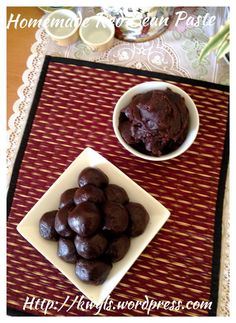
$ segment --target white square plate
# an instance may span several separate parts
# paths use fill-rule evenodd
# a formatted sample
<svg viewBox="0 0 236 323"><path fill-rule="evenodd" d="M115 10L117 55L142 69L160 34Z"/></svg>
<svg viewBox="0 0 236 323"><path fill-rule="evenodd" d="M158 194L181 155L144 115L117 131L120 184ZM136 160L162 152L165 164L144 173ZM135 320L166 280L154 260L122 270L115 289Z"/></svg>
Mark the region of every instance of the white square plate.
<svg viewBox="0 0 236 323"><path fill-rule="evenodd" d="M91 148L86 148L71 164L55 182L35 205L17 226L18 232L42 254L47 259L58 269L89 299L97 305L101 304L116 286L145 248L158 232L167 220L171 213L160 203L111 163ZM77 180L79 173L87 166L97 167L106 173L109 178L110 182L122 186L127 192L131 202L140 202L146 209L150 216L150 220L143 235L131 239L131 245L125 257L120 261L114 264L112 269L107 279L102 285L96 286L86 284L80 281L75 274L74 265L66 263L57 256L57 242L44 240L39 233L39 221L43 213L52 210L57 209L59 203L60 195L67 189L77 186Z"/></svg>

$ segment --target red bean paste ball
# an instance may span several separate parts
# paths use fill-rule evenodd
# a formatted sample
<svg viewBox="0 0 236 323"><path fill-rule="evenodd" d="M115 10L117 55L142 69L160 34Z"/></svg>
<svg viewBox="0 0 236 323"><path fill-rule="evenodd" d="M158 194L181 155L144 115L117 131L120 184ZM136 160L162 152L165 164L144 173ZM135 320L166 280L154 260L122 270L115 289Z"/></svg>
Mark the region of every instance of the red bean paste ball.
<svg viewBox="0 0 236 323"><path fill-rule="evenodd" d="M63 208L65 206L69 204L70 205L74 205L74 195L77 189L77 186L76 188L72 188L67 190L63 192L60 198L59 207L59 208Z"/></svg>
<svg viewBox="0 0 236 323"><path fill-rule="evenodd" d="M39 231L42 238L49 240L58 240L59 238L59 236L54 227L55 219L56 213L57 215L57 210L52 210L54 211L45 212L47 213L43 214L39 222Z"/></svg>
<svg viewBox="0 0 236 323"><path fill-rule="evenodd" d="M67 239L61 238L60 238L58 242L58 246L57 255L66 262L71 263L76 263L77 259L78 259L75 247L73 241Z"/></svg>
<svg viewBox="0 0 236 323"><path fill-rule="evenodd" d="M94 204L90 202L83 202L74 208L70 213L68 217L68 223L72 230L74 231L81 236L84 237L90 236L94 234L97 230L99 228L101 219L100 218L100 214L98 209L95 204Z"/></svg>
<svg viewBox="0 0 236 323"><path fill-rule="evenodd" d="M74 198L74 203L77 205L87 201L92 202L96 204L97 203L99 204L104 202L105 201L105 197L103 191L99 188L93 185L89 184L87 184L82 187L78 188L75 193Z"/></svg>
<svg viewBox="0 0 236 323"><path fill-rule="evenodd" d="M135 237L142 234L146 228L147 225L149 221L149 215L146 210L142 205L138 203L131 202L126 205L130 218L129 231L131 237Z"/></svg>
<svg viewBox="0 0 236 323"><path fill-rule="evenodd" d="M120 237L117 237L111 240L108 247L106 251L106 254L112 262L116 262L122 259L126 254L130 246L130 239L129 237L125 235L121 235Z"/></svg>
<svg viewBox="0 0 236 323"><path fill-rule="evenodd" d="M78 181L80 187L83 187L84 185L91 184L98 187L102 188L106 186L108 184L109 180L106 174L101 171L101 170L97 168L87 167L81 172L79 176Z"/></svg>
<svg viewBox="0 0 236 323"><path fill-rule="evenodd" d="M149 216L142 204L130 202L127 193L122 187L115 184L109 184L109 178L98 168L86 167L80 174L78 179L79 187L66 190L60 197L59 209L45 213L41 218L39 224L40 235L44 238L50 240L58 240L57 251L58 257L68 263L75 264L75 272L78 278L83 282L95 285L100 285L105 281L112 267L112 263L117 262L124 258L130 246L130 237L134 237L143 233L149 221Z"/></svg>
<svg viewBox="0 0 236 323"><path fill-rule="evenodd" d="M128 196L125 190L121 187L117 185L113 184L110 184L104 189L105 195L108 201L111 201L116 202L122 204L124 204L128 202L129 200Z"/></svg>
<svg viewBox="0 0 236 323"><path fill-rule="evenodd" d="M127 211L123 205L115 202L107 201L104 205L103 212L104 210L104 217L105 215L103 230L104 230L113 234L118 234L122 233L127 229L129 220L128 212Z"/></svg>
<svg viewBox="0 0 236 323"><path fill-rule="evenodd" d="M80 259L76 264L75 272L77 276L78 276L80 280L86 283L97 285L103 284L107 277L112 267L113 266L109 263L105 261L98 259L99 260L94 260Z"/></svg>
<svg viewBox="0 0 236 323"><path fill-rule="evenodd" d="M135 149L147 155L160 156L175 150L184 142L188 131L189 119L189 113L185 103L185 99L180 95L167 88L166 90L154 90L135 95L129 104L121 110L119 125L119 130L124 140Z"/></svg>
<svg viewBox="0 0 236 323"><path fill-rule="evenodd" d="M104 235L101 233L97 233L97 234L91 237L80 237L78 234L75 238L74 244L79 255L86 259L94 259L102 255L107 247L108 242Z"/></svg>
<svg viewBox="0 0 236 323"><path fill-rule="evenodd" d="M71 204L69 204L63 207L64 208L59 209L55 217L55 229L60 236L65 237L70 237L74 236L75 233L74 232L70 227L68 223L68 216L70 211L72 211L73 207Z"/></svg>

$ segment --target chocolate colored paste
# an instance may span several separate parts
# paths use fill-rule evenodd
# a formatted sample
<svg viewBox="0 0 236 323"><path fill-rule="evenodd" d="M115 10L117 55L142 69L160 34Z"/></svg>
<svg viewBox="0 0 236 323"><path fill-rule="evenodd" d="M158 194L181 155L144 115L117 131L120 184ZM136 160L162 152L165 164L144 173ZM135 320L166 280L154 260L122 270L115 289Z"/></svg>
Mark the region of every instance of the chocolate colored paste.
<svg viewBox="0 0 236 323"><path fill-rule="evenodd" d="M185 139L187 134L189 121L189 113L183 97L167 88L166 90L154 90L134 96L128 106L122 109L119 122L119 129L122 137L127 143L137 150L145 154L156 156L160 156L176 150L181 145Z"/></svg>
<svg viewBox="0 0 236 323"><path fill-rule="evenodd" d="M129 202L129 197L125 189L115 184L109 184L109 177L98 168L87 167L80 172L79 179L79 183L80 187L67 189L61 196L58 210L50 211L42 215L39 222L39 229L41 237L48 240L59 240L58 243L57 255L63 260L68 263L76 264L75 269L75 273L83 282L98 285L103 283L106 279L112 267L112 263L119 261L126 255L130 246L130 237L135 237L143 233L149 221L149 216L143 206L139 203Z"/></svg>

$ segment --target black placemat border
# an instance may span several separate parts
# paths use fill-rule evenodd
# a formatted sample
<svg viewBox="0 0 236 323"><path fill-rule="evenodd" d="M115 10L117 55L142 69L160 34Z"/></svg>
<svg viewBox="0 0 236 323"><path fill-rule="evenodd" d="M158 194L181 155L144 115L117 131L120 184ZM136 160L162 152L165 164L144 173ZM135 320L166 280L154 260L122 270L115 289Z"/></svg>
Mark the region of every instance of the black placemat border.
<svg viewBox="0 0 236 323"><path fill-rule="evenodd" d="M122 73L128 73L136 75L140 75L144 76L157 78L165 80L173 81L182 83L191 84L197 86L201 86L205 88L209 88L229 92L229 86L221 84L200 80L179 76L157 72L145 70L141 70L128 67L119 66L117 65L107 64L89 61L63 57L45 56L47 57L51 57L51 62L55 62L67 64L71 64L79 66L85 66L93 68L107 70L111 70L116 71Z"/></svg>
<svg viewBox="0 0 236 323"><path fill-rule="evenodd" d="M19 171L24 154L25 149L27 145L29 135L31 131L32 126L41 94L44 82L47 72L48 67L50 60L50 56L46 56L44 61L37 86L35 92L34 97L28 117L25 127L21 142L18 150L13 169L7 196L7 218L8 218L10 211L13 199L19 172Z"/></svg>
<svg viewBox="0 0 236 323"><path fill-rule="evenodd" d="M7 316L38 316L40 315L35 315L35 314L24 311L19 311L21 310L14 309L10 307L7 307L7 311L6 312Z"/></svg>
<svg viewBox="0 0 236 323"><path fill-rule="evenodd" d="M219 177L218 189L217 196L215 216L214 235L213 249L212 264L212 269L211 290L210 301L212 301L212 307L209 311L209 316L216 316L217 312L218 299L219 293L220 266L221 258L222 231L222 221L224 201L225 188L229 158L229 117L228 119L226 131L225 138L223 155L221 165L221 169Z"/></svg>
<svg viewBox="0 0 236 323"><path fill-rule="evenodd" d="M21 164L27 144L38 105L48 68L49 62L55 62L80 66L85 66L98 69L110 70L114 70L119 72L156 78L183 83L229 92L229 86L200 80L196 80L173 75L124 67L100 63L61 57L55 57L46 55L39 78L34 97L25 128L20 146L15 160L7 197L7 217L9 216ZM213 249L212 271L211 290L211 294L210 301L212 301L212 308L208 311L209 316L216 316L217 310L220 266L221 246L221 236L222 216L226 177L229 158L229 123L228 121L224 145L224 150L222 160L217 197L215 217L215 225ZM27 312L17 310L8 306L7 309L7 314L14 316L38 316Z"/></svg>

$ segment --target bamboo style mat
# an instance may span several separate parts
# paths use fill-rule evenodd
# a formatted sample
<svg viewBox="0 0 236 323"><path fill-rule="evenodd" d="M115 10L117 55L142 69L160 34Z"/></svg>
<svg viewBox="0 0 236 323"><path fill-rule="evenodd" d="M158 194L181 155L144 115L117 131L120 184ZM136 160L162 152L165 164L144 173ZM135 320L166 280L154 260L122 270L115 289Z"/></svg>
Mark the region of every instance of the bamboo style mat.
<svg viewBox="0 0 236 323"><path fill-rule="evenodd" d="M216 315L220 258L222 205L228 157L228 135L227 128L229 92L228 87L205 82L167 75L89 62L47 56L42 71L18 155L15 164L8 196L8 205L9 213L7 230L7 302L11 312L22 309L26 296L52 299L62 304L66 296L74 297L82 295L70 282L26 241L16 232L16 226L44 193L77 156L88 146L100 153L156 198L170 210L171 216L165 225L152 241L112 293L111 297L114 302L132 300L144 300L145 295L154 300L213 301L212 310L202 309L193 310L181 309L177 312L167 311L162 308L152 311L150 315L169 316L183 315L190 316ZM118 142L112 129L112 112L118 98L129 88L139 83L152 80L163 80L178 85L189 94L195 102L200 116L200 127L198 135L194 143L187 152L175 159L158 163L142 160L130 154ZM130 316L147 315L139 308L130 310L101 311L101 315L119 315ZM59 314L55 309L48 310L48 315L93 315L97 310L78 311L75 306L67 313L65 308ZM44 315L40 310L26 310L34 315Z"/></svg>

